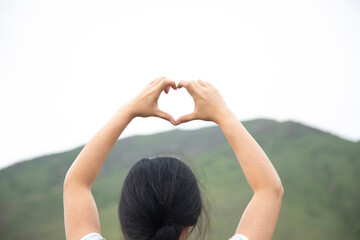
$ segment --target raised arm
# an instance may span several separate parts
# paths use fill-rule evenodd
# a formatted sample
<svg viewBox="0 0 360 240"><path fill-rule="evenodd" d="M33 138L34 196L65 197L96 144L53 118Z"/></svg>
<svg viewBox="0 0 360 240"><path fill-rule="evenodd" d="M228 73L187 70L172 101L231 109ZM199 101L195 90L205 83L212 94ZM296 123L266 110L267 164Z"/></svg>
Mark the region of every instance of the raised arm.
<svg viewBox="0 0 360 240"><path fill-rule="evenodd" d="M266 240L271 239L274 232L280 210L283 193L284 192L281 181L275 169L263 150L227 106L220 94L211 84L200 80L191 82L183 81L179 82L178 88L185 87L194 99L195 105L194 112L179 118L175 123L178 124L196 119L216 122L223 132L233 149L246 178L254 193L252 198L245 210L236 229L236 233L245 235L251 240Z"/></svg>
<svg viewBox="0 0 360 240"><path fill-rule="evenodd" d="M174 124L175 122L171 115L158 109L157 101L162 91L168 92L171 86L176 89L175 82L162 77L156 79L147 85L143 91L132 100L120 108L99 132L87 143L69 169L65 177L63 193L65 227L66 239L71 240L78 240L85 235L92 232L100 233L100 226L97 208L91 191L91 187L95 179L102 167L108 155L116 141L120 135L133 118L154 116L162 118L169 121Z"/></svg>

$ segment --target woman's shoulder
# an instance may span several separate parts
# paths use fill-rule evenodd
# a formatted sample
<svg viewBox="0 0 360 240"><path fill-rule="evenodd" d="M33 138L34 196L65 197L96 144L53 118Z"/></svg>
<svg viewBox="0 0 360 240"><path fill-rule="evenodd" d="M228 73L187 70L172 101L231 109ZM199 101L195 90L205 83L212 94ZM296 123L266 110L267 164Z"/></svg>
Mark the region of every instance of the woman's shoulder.
<svg viewBox="0 0 360 240"><path fill-rule="evenodd" d="M249 240L247 237L241 234L236 234L231 238L228 240Z"/></svg>

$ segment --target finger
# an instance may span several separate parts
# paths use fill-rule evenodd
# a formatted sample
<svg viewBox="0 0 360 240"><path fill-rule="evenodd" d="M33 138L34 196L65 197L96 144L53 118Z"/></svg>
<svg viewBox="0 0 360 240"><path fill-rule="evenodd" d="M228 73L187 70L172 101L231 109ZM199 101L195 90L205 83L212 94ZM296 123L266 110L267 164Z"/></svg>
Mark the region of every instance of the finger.
<svg viewBox="0 0 360 240"><path fill-rule="evenodd" d="M177 90L177 85L176 84L174 80L174 82L175 84L171 85L171 87L175 90Z"/></svg>
<svg viewBox="0 0 360 240"><path fill-rule="evenodd" d="M198 80L196 81L192 80L191 83L194 87L196 90L201 89L204 87L200 82L201 80L200 81Z"/></svg>
<svg viewBox="0 0 360 240"><path fill-rule="evenodd" d="M198 119L196 118L196 114L197 113L193 112L192 113L184 115L180 117L176 120L175 124L178 125L182 123L188 122L194 120Z"/></svg>
<svg viewBox="0 0 360 240"><path fill-rule="evenodd" d="M164 91L167 95L169 91L171 86L166 86L165 90Z"/></svg>
<svg viewBox="0 0 360 240"><path fill-rule="evenodd" d="M174 118L170 114L163 111L159 109L158 108L155 112L155 116L159 117L170 122L174 125L176 124L176 122Z"/></svg>
<svg viewBox="0 0 360 240"><path fill-rule="evenodd" d="M158 84L160 82L164 79L167 79L163 76L161 76L159 77L154 80L154 84Z"/></svg>
<svg viewBox="0 0 360 240"><path fill-rule="evenodd" d="M210 87L214 89L216 89L210 82L206 82L205 84Z"/></svg>
<svg viewBox="0 0 360 240"><path fill-rule="evenodd" d="M184 80L183 80L179 81L179 83L177 84L177 88L180 88L185 87L186 88L189 84L191 82Z"/></svg>
<svg viewBox="0 0 360 240"><path fill-rule="evenodd" d="M190 93L188 94L193 95L195 91L195 88L193 82L185 81L186 80L182 80L178 83L177 88L182 88L182 87L186 88L186 90Z"/></svg>
<svg viewBox="0 0 360 240"><path fill-rule="evenodd" d="M167 93L169 90L166 89L169 89L171 87L176 90L177 89L175 81L168 79L163 79L159 84L159 88L160 92L164 90L166 90L168 91L167 92L165 91Z"/></svg>
<svg viewBox="0 0 360 240"><path fill-rule="evenodd" d="M151 85L158 79L156 78L150 82L149 85Z"/></svg>
<svg viewBox="0 0 360 240"><path fill-rule="evenodd" d="M162 77L158 77L153 80L149 83L151 85L155 83L155 82L159 82L160 81L164 78L166 77L160 76Z"/></svg>
<svg viewBox="0 0 360 240"><path fill-rule="evenodd" d="M197 80L197 81L201 86L206 87L205 81L204 83L201 79L199 79Z"/></svg>

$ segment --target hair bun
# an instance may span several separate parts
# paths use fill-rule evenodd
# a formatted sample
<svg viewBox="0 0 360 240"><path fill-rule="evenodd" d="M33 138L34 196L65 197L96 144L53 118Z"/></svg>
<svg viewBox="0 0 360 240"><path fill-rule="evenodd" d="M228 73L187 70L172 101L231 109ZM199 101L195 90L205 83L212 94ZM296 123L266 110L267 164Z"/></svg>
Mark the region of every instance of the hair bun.
<svg viewBox="0 0 360 240"><path fill-rule="evenodd" d="M178 224L174 223L172 224L168 224L164 225L158 229L154 236L153 240L178 240L181 234L182 230L182 226Z"/></svg>

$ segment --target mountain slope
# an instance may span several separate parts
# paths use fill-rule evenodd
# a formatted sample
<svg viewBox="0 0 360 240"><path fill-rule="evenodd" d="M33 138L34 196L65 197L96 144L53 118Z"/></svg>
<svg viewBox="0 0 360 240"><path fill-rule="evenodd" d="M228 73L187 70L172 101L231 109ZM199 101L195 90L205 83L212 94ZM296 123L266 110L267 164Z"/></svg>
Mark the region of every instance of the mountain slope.
<svg viewBox="0 0 360 240"><path fill-rule="evenodd" d="M285 194L277 228L273 239L360 239L360 193L359 189L360 151L359 144L347 141L332 135L292 121L280 122L264 119L258 119L242 123L259 143L272 161L282 180L285 190ZM252 193L238 164L235 156L225 138L218 127L210 127L192 131L173 131L146 136L136 136L118 140L108 158L93 187L93 193L98 205L103 235L109 240L119 239L120 233L117 217L117 204L123 180L129 168L139 159L160 153L180 155L195 170L205 189L212 218L212 232L207 239L228 239L233 235L243 210L250 199ZM82 148L82 146L66 152L44 156L9 167L0 171L0 231L3 239L64 239L63 211L62 206L62 183L67 170Z"/></svg>

